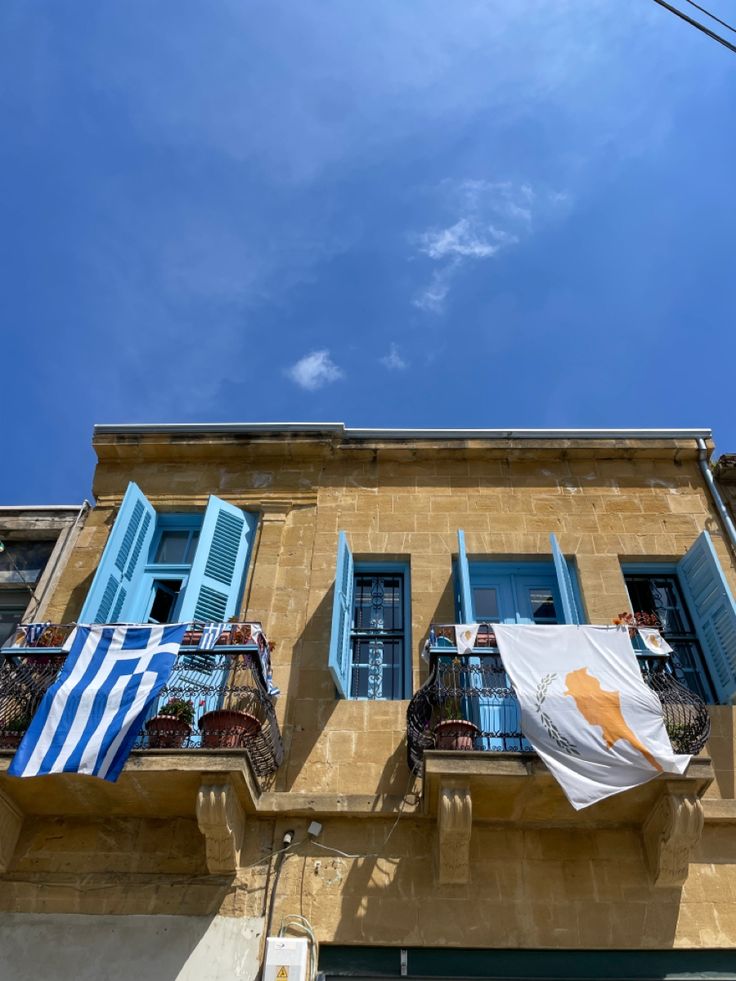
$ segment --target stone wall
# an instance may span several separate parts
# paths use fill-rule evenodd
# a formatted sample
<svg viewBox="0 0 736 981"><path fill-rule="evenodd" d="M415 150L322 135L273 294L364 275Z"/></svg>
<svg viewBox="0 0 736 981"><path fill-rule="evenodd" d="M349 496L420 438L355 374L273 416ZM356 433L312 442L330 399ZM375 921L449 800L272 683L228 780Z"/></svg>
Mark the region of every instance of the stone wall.
<svg viewBox="0 0 736 981"><path fill-rule="evenodd" d="M573 557L588 621L607 624L629 605L620 563L627 561L678 561L703 529L709 529L726 576L736 591L736 570L700 473L694 445L464 445L456 448L295 442L263 445L211 441L191 446L162 439L133 445L101 440L95 486L99 502L84 528L55 597L48 617L72 621L78 613L128 480L134 479L158 509L202 509L210 492L262 514L245 589L243 617L262 620L276 646L273 659L287 756L273 787L274 794L326 794L361 803L361 817L326 818L320 842L346 854L340 855L304 840L284 862L273 924L286 912L308 915L323 942L482 947L607 947L736 946L736 864L731 810L708 822L683 889L655 889L647 878L640 836L634 828L578 829L501 828L479 824L472 831L470 884L440 887L433 871L436 824L409 807L394 827L400 802L416 785L406 766L405 703L338 700L327 666L338 533L345 530L356 560L404 560L410 567L414 688L426 677L420 653L431 622L454 620L452 565L459 527L464 529L470 559L550 559L549 532L555 532L566 555ZM188 865L182 873L170 872L160 830L149 822L68 826L44 819L27 825L3 889L5 909L94 912L219 913L233 917L264 915L268 864L251 865L278 846L286 828L305 838L307 819L288 816L288 799L283 796L279 817L249 816L246 823L247 854L236 877L219 881L203 874L202 841L185 821L172 830L171 848L185 847ZM708 795L725 806L735 798L733 710L722 708L714 713L713 757L716 779ZM129 855L109 870L88 856L105 841L118 842ZM59 835L58 856L51 861L53 834Z"/></svg>

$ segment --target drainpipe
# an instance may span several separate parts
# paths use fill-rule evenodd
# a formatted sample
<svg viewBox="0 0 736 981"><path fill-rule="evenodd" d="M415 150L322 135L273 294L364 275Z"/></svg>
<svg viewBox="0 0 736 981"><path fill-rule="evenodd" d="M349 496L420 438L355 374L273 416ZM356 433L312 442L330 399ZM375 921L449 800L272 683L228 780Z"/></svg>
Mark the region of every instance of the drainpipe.
<svg viewBox="0 0 736 981"><path fill-rule="evenodd" d="M706 445L704 439L696 438L699 450L699 465L705 481L726 530L732 552L736 555L736 529L717 488L714 478L708 463Z"/></svg>

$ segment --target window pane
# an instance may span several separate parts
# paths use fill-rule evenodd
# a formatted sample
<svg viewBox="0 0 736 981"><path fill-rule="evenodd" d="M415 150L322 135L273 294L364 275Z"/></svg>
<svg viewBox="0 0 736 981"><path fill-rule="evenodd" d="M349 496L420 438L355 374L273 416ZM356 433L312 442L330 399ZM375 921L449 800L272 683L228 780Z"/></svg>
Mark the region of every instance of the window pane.
<svg viewBox="0 0 736 981"><path fill-rule="evenodd" d="M557 615L554 603L554 597L548 590L533 588L529 590L530 607L533 619L535 623L557 623Z"/></svg>
<svg viewBox="0 0 736 981"><path fill-rule="evenodd" d="M155 563L168 564L183 564L187 562L187 556L190 537L190 531L162 531L155 559Z"/></svg>
<svg viewBox="0 0 736 981"><path fill-rule="evenodd" d="M0 590L0 646L11 636L21 619L30 599L30 592L23 590Z"/></svg>
<svg viewBox="0 0 736 981"><path fill-rule="evenodd" d="M148 622L159 623L167 623L171 622L175 605L182 585L182 581L171 581L167 582L154 582L154 595Z"/></svg>
<svg viewBox="0 0 736 981"><path fill-rule="evenodd" d="M36 541L10 540L4 539L5 550L0 553L0 583L34 583L39 579L55 545L55 541Z"/></svg>
<svg viewBox="0 0 736 981"><path fill-rule="evenodd" d="M497 589L489 587L477 587L473 589L473 603L476 620L488 621L495 622L499 622L498 601Z"/></svg>
<svg viewBox="0 0 736 981"><path fill-rule="evenodd" d="M199 530L194 530L191 534L188 548L186 554L185 561L188 565L192 563L198 542L200 533Z"/></svg>

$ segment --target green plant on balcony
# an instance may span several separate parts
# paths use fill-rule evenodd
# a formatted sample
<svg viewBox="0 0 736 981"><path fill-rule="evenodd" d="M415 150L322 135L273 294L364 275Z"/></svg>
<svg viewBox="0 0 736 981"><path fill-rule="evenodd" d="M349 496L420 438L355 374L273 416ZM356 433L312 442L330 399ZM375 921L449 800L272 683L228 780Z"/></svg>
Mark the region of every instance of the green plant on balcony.
<svg viewBox="0 0 736 981"><path fill-rule="evenodd" d="M147 722L145 726L148 736L148 743L150 748L159 749L181 748L186 740L191 734L191 728L194 718L194 707L191 701L179 698L173 698L161 706L157 714Z"/></svg>
<svg viewBox="0 0 736 981"><path fill-rule="evenodd" d="M440 720L434 725L435 748L446 750L469 751L474 749L474 742L479 732L478 726L467 719L468 694L464 692L464 680L466 673L462 668L460 659L455 657L448 671L444 674L440 688L438 708Z"/></svg>
<svg viewBox="0 0 736 981"><path fill-rule="evenodd" d="M194 707L192 701L179 698L172 698L160 708L158 714L175 718L191 726L194 720Z"/></svg>

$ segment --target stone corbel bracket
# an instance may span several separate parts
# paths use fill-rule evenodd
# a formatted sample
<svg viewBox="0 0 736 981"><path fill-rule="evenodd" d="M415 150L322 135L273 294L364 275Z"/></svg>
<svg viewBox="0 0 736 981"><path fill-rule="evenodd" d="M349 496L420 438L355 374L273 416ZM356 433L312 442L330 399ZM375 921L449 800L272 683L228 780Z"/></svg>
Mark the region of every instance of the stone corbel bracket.
<svg viewBox="0 0 736 981"><path fill-rule="evenodd" d="M209 874L232 874L238 869L243 841L245 824L245 814L234 787L229 782L215 783L203 782L199 789L196 804L196 814L199 828L206 840L206 858Z"/></svg>
<svg viewBox="0 0 736 981"><path fill-rule="evenodd" d="M704 818L703 806L699 798L693 794L670 792L663 793L642 827L643 840L649 871L653 884L658 887L681 887L688 876L691 854L702 833Z"/></svg>
<svg viewBox="0 0 736 981"><path fill-rule="evenodd" d="M11 862L23 822L23 815L19 808L13 803L9 797L0 791L0 874L7 872Z"/></svg>
<svg viewBox="0 0 736 981"><path fill-rule="evenodd" d="M436 861L438 879L441 884L465 884L469 883L470 867L470 844L472 825L472 799L469 785L457 783L449 783L441 786L438 801L438 829Z"/></svg>

